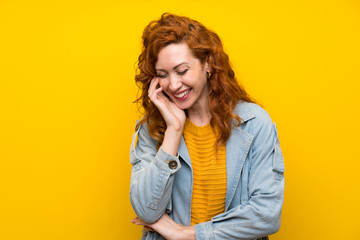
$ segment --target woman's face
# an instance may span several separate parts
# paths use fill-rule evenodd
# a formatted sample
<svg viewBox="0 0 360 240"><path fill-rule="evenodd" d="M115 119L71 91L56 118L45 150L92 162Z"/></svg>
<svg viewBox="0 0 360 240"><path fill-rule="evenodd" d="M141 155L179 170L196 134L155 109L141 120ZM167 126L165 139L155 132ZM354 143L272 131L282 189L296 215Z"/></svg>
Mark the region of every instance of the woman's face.
<svg viewBox="0 0 360 240"><path fill-rule="evenodd" d="M187 44L183 42L183 43L170 44L160 50L157 61L155 65L157 75L159 79L159 83L163 90L173 101L180 109L203 109L207 104L207 99L209 90L208 88L206 72L209 68L207 63L203 64L200 63L199 59L195 58Z"/></svg>

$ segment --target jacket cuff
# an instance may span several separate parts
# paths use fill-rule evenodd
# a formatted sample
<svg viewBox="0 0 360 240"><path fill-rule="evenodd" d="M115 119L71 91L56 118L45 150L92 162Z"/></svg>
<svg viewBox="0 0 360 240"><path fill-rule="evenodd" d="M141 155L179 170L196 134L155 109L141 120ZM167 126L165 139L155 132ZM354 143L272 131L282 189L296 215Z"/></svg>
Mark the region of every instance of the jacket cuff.
<svg viewBox="0 0 360 240"><path fill-rule="evenodd" d="M195 225L195 229L196 239L199 240L215 240L215 236L213 230L211 226L211 221L207 221L209 222L206 222L198 224Z"/></svg>
<svg viewBox="0 0 360 240"><path fill-rule="evenodd" d="M176 155L176 156L169 154L162 149L162 147L160 147L155 157L154 162L156 166L160 168L160 169L170 173L171 174L175 173L177 171L181 168L181 165L179 159L179 154Z"/></svg>

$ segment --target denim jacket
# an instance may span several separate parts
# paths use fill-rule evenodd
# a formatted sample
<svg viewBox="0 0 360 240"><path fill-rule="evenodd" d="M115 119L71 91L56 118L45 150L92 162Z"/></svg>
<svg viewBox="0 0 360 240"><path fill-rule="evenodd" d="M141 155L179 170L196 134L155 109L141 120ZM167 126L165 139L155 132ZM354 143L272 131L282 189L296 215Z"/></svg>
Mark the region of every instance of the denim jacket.
<svg viewBox="0 0 360 240"><path fill-rule="evenodd" d="M235 113L242 119L242 124L232 130L231 135L226 144L226 154L227 188L225 206L225 212L214 217L208 221L195 225L196 240L256 239L279 231L284 191L284 164L276 127L267 112L255 103L239 102L235 109ZM145 123L134 133L130 151L130 160L132 167L130 190L130 200L136 215L148 223L152 223L158 220L165 212L176 222L189 227L191 221L192 177L192 165L186 145L182 136L178 150L178 154L174 156L166 153L161 147L156 151L158 142L149 136L147 125ZM143 230L143 239L164 239L161 235L155 232L150 232ZM177 161L177 167L169 166L169 161ZM138 139L135 145L136 136Z"/></svg>

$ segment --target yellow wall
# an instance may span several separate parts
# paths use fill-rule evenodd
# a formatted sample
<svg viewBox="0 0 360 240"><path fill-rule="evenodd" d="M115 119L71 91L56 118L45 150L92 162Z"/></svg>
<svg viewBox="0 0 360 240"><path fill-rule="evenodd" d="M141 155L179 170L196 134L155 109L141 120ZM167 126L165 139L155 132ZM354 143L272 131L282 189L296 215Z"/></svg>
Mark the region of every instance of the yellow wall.
<svg viewBox="0 0 360 240"><path fill-rule="evenodd" d="M233 1L194 0L172 1L131 1L127 4L120 1L20 1L1 0L0 5L0 240L46 240L51 239L84 240L140 239L140 228L131 224L130 219L134 217L128 198L130 171L128 152L137 112L133 102L137 91L134 81L135 64L139 53L142 30L149 21L157 18L166 11L188 16L198 20L217 32L221 37L239 78L251 94L262 103L277 124L286 165L286 188L281 231L273 236L273 240L334 239L360 239L359 216L360 179L359 128L360 116L359 98L360 74L360 4L357 0Z"/></svg>

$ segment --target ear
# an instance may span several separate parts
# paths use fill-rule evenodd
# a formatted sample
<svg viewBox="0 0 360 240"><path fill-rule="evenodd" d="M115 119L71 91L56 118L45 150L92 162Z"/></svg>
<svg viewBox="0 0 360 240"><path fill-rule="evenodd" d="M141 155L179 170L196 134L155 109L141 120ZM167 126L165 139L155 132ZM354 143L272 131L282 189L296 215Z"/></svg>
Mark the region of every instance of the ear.
<svg viewBox="0 0 360 240"><path fill-rule="evenodd" d="M211 72L211 67L209 63L209 61L210 55L208 55L205 62L204 66L207 72Z"/></svg>

